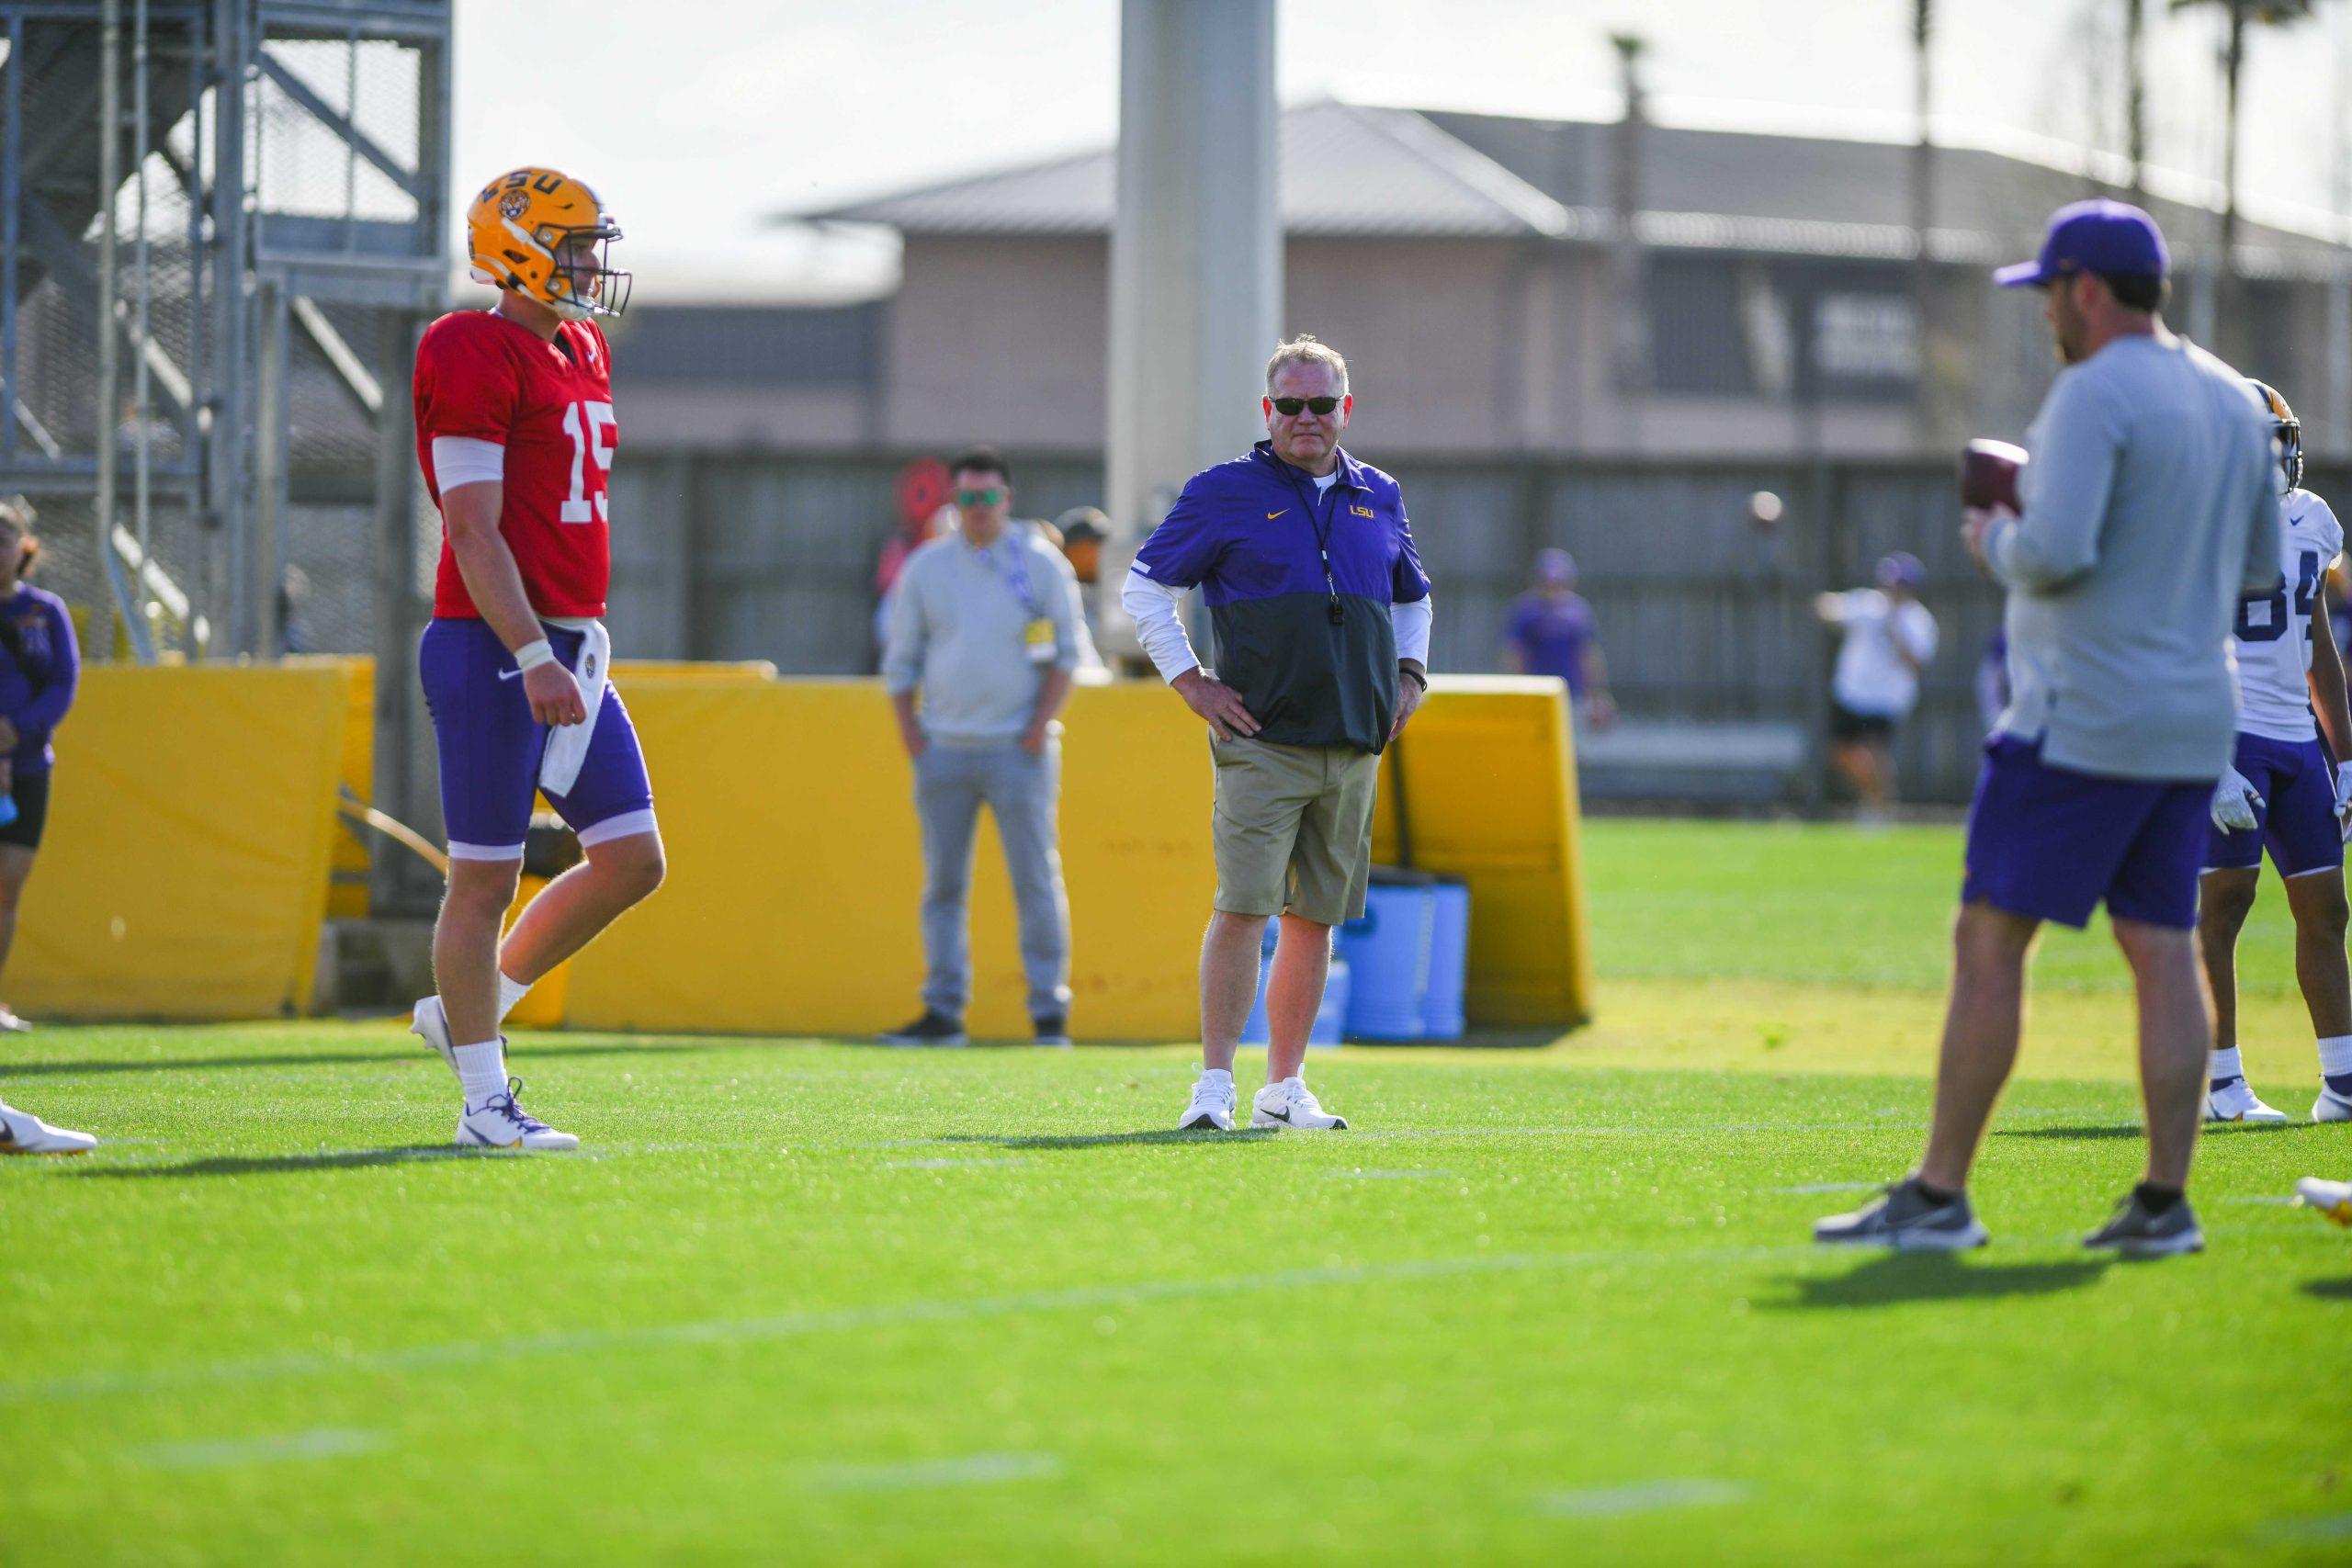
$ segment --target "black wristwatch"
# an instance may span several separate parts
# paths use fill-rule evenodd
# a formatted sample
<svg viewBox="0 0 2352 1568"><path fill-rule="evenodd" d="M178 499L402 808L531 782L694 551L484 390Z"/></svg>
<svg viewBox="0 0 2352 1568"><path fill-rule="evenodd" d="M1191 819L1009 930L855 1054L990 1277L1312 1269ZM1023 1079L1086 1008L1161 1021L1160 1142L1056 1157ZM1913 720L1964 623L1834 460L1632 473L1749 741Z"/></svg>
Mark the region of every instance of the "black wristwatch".
<svg viewBox="0 0 2352 1568"><path fill-rule="evenodd" d="M1429 689L1429 683L1426 676L1413 667L1400 663L1398 672L1400 676L1413 680L1425 694Z"/></svg>

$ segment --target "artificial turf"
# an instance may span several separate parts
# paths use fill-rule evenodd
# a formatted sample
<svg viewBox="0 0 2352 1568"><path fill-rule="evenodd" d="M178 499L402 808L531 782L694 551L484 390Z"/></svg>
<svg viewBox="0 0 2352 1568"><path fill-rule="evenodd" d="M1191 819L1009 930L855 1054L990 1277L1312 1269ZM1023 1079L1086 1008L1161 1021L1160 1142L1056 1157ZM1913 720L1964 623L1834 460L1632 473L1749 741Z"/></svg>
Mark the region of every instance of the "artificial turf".
<svg viewBox="0 0 2352 1568"><path fill-rule="evenodd" d="M587 1142L577 1157L449 1155L453 1086L388 1023L46 1030L6 1047L0 1094L111 1141L88 1159L0 1164L0 1562L2323 1562L2352 1555L2344 1334L2352 1308L2352 1239L2279 1202L2297 1175L2352 1171L2352 1127L2222 1130L2205 1142L2195 1192L2211 1243L2200 1258L2110 1267L2074 1245L2137 1169L2127 1006L2097 937L2052 942L2024 1068L1981 1167L1976 1196L1996 1244L1962 1260L1820 1253L1806 1225L1906 1165L1919 1141L1955 851L1953 834L1600 821L1589 831L1602 986L1595 1025L1547 1049L1318 1053L1309 1075L1357 1129L1328 1136L1172 1134L1193 1060L1182 1047L898 1053L831 1044L556 1034L516 1043L529 1102ZM2258 913L2247 951L2248 1056L2268 1098L2301 1116L2312 1070L2280 928Z"/></svg>

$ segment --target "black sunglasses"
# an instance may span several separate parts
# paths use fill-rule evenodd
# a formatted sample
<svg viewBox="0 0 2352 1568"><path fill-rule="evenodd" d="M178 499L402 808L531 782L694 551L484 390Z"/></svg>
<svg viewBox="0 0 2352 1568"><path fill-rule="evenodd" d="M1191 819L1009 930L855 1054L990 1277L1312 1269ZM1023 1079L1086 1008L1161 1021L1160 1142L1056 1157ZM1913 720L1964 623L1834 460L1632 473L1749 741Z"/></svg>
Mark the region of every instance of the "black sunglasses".
<svg viewBox="0 0 2352 1568"><path fill-rule="evenodd" d="M1303 412L1310 412L1317 417L1328 416L1339 408L1342 400L1337 397L1319 396L1311 398L1284 397L1270 399L1274 411L1287 417L1295 417Z"/></svg>

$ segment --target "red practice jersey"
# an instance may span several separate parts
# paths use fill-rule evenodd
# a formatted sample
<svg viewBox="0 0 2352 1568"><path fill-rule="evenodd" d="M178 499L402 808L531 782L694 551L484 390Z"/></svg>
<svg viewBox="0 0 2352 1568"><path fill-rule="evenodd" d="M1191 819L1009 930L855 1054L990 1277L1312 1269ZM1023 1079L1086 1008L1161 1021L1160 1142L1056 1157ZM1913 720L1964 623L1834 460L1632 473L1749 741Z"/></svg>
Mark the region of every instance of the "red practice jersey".
<svg viewBox="0 0 2352 1568"><path fill-rule="evenodd" d="M618 431L611 400L608 345L594 322L563 322L552 344L525 327L490 310L467 310L445 315L426 330L420 345L414 379L414 407L419 462L437 507L444 487L491 476L493 464L504 486L500 525L535 611L544 616L595 616L604 614L610 574L607 478ZM481 615L463 581L445 528L435 593L435 616L479 619Z"/></svg>

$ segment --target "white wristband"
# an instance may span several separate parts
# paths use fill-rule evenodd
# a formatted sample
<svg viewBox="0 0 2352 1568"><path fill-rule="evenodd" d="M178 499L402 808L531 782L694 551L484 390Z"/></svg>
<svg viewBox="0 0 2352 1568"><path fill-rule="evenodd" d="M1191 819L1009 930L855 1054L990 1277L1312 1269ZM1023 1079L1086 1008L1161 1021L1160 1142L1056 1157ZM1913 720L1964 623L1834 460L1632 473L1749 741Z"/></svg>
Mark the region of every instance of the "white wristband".
<svg viewBox="0 0 2352 1568"><path fill-rule="evenodd" d="M541 665L555 662L556 658L548 639L541 637L515 650L514 655L518 671L527 671Z"/></svg>

